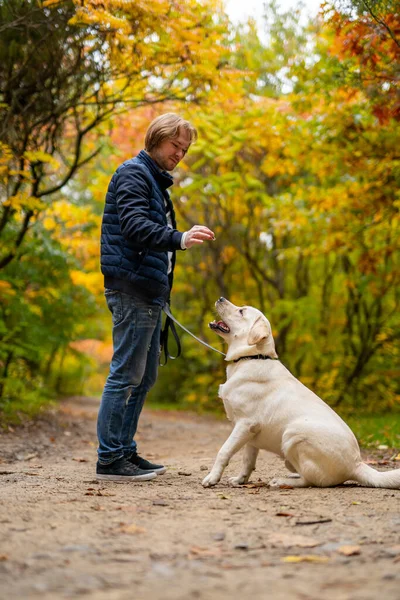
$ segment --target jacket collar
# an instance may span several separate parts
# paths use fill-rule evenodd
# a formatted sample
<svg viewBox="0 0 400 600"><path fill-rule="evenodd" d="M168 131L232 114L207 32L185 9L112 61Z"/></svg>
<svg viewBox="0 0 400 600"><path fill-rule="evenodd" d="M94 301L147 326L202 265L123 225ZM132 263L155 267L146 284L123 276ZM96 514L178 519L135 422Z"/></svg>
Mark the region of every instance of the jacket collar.
<svg viewBox="0 0 400 600"><path fill-rule="evenodd" d="M161 171L153 159L142 149L137 156L138 159L143 163L144 163L151 173L156 180L163 192L168 188L173 185L173 179L171 175L166 171Z"/></svg>

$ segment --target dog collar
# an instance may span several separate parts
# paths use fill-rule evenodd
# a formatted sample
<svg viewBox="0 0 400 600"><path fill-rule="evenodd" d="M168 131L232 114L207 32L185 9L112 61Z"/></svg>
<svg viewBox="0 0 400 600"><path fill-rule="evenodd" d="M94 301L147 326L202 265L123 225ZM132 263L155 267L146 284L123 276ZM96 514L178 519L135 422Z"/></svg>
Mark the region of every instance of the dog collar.
<svg viewBox="0 0 400 600"><path fill-rule="evenodd" d="M260 359L265 360L269 359L273 360L272 357L265 355L257 354L259 355L244 356L234 360L232 361L235 363L239 362L241 360Z"/></svg>

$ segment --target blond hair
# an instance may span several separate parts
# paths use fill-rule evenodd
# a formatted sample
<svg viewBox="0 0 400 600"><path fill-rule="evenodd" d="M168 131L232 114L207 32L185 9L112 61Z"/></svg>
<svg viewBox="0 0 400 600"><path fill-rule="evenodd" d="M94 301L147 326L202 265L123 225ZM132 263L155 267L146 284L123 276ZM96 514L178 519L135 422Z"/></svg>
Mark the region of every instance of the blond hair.
<svg viewBox="0 0 400 600"><path fill-rule="evenodd" d="M146 133L145 140L145 151L150 152L157 147L166 139L172 139L178 137L181 129L182 129L188 132L190 139L190 144L197 140L197 130L188 121L173 113L165 113L152 121Z"/></svg>

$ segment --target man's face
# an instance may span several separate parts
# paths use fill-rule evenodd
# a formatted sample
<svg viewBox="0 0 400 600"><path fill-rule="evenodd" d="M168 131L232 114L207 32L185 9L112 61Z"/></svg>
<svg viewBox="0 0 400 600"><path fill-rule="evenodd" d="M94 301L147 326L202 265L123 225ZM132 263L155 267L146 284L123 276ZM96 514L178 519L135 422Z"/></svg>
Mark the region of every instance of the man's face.
<svg viewBox="0 0 400 600"><path fill-rule="evenodd" d="M191 143L189 131L180 128L178 137L166 139L157 147L152 150L149 154L162 170L172 171L184 157Z"/></svg>

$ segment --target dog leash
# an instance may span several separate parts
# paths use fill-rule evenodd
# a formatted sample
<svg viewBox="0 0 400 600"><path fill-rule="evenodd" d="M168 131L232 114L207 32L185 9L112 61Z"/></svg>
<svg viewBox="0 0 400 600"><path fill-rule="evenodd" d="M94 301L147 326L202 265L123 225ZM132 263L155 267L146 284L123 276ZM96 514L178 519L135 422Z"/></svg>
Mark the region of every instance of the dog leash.
<svg viewBox="0 0 400 600"><path fill-rule="evenodd" d="M163 310L166 315L166 319L164 328L161 334L161 349L164 350L165 362L163 363L160 362L160 366L166 366L168 359L174 360L181 355L181 345L179 337L174 324L175 323L182 329L197 341L208 348L224 356L227 356L223 352L211 346L196 336L186 328L172 315L168 302L163 308ZM175 356L173 356L169 353L168 344L168 337L169 331L170 329L177 345L177 352Z"/></svg>

